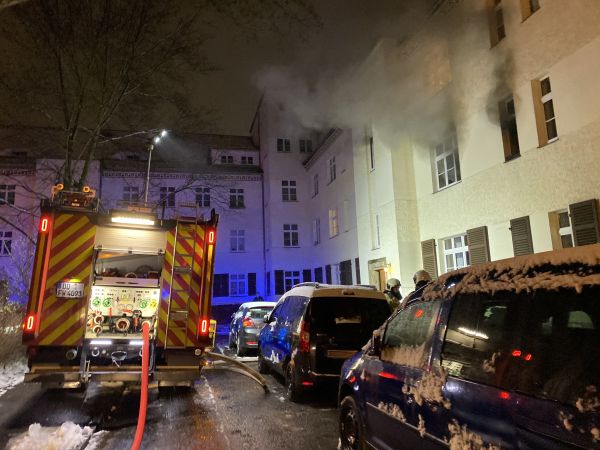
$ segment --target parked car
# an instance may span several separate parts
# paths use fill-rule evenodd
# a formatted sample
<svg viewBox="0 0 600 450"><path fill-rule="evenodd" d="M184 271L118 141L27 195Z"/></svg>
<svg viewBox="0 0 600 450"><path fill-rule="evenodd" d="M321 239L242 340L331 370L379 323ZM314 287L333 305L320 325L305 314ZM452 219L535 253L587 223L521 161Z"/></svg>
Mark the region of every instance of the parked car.
<svg viewBox="0 0 600 450"><path fill-rule="evenodd" d="M267 302L263 301L255 302L244 302L232 316L229 335L229 348L235 348L237 356L242 356L246 354L248 350L257 348L257 340L258 334L264 325L264 317L270 313L277 302Z"/></svg>
<svg viewBox="0 0 600 450"><path fill-rule="evenodd" d="M446 274L429 284L402 309L396 311L373 336L369 344L343 365L339 388L341 449L379 449L504 448L537 449L600 448L600 244L584 247L523 257L470 267Z"/></svg>
<svg viewBox="0 0 600 450"><path fill-rule="evenodd" d="M328 380L337 383L343 361L351 356L369 340L373 330L380 326L391 313L388 303L382 293L370 287L358 286L336 286L317 283L301 283L284 294L268 317L267 322L259 336L258 366L261 373L266 373L272 369L285 377L288 398L293 401L299 401L304 394L318 384Z"/></svg>

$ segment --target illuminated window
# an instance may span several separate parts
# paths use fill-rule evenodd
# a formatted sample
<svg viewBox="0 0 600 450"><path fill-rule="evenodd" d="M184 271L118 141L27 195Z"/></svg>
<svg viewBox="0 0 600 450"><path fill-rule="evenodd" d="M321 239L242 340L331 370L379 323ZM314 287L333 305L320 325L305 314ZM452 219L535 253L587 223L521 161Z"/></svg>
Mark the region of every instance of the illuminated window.
<svg viewBox="0 0 600 450"><path fill-rule="evenodd" d="M298 224L284 224L283 229L284 247L299 247L299 239Z"/></svg>
<svg viewBox="0 0 600 450"><path fill-rule="evenodd" d="M124 186L123 191L123 200L125 201L134 202L139 200L139 187L137 186Z"/></svg>
<svg viewBox="0 0 600 450"><path fill-rule="evenodd" d="M282 201L297 201L297 197L296 180L282 180Z"/></svg>
<svg viewBox="0 0 600 450"><path fill-rule="evenodd" d="M0 231L0 256L7 256L11 255L12 241L12 232L10 231Z"/></svg>
<svg viewBox="0 0 600 450"><path fill-rule="evenodd" d="M287 291L293 287L295 285L300 283L300 271L285 271L284 274L284 283L285 291Z"/></svg>
<svg viewBox="0 0 600 450"><path fill-rule="evenodd" d="M337 209L330 209L329 212L329 237L331 238L336 236L339 234L339 230L338 213Z"/></svg>
<svg viewBox="0 0 600 450"><path fill-rule="evenodd" d="M206 187L197 187L199 188L195 188L195 190L196 204L201 207L210 207L210 188Z"/></svg>
<svg viewBox="0 0 600 450"><path fill-rule="evenodd" d="M230 230L230 252L245 252L245 230Z"/></svg>
<svg viewBox="0 0 600 450"><path fill-rule="evenodd" d="M308 139L300 139L299 142L299 149L301 153L311 153L312 151L312 141Z"/></svg>
<svg viewBox="0 0 600 450"><path fill-rule="evenodd" d="M453 134L435 147L435 165L437 185L438 191L456 183L461 179L458 148L456 138L457 137Z"/></svg>
<svg viewBox="0 0 600 450"><path fill-rule="evenodd" d="M465 234L442 239L443 241L443 252L446 271L449 271L470 265L470 257L468 247L467 235Z"/></svg>
<svg viewBox="0 0 600 450"><path fill-rule="evenodd" d="M0 184L0 205L6 205L4 204L15 205L15 199L16 185Z"/></svg>

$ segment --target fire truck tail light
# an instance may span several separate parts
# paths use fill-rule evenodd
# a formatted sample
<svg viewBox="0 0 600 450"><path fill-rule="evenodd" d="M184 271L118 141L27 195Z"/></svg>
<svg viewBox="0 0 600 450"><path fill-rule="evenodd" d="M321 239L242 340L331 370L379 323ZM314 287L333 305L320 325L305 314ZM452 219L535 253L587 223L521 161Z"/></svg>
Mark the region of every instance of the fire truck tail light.
<svg viewBox="0 0 600 450"><path fill-rule="evenodd" d="M43 217L40 222L40 232L47 232L49 227L49 218L47 217Z"/></svg>
<svg viewBox="0 0 600 450"><path fill-rule="evenodd" d="M209 330L209 319L205 318L204 318L200 320L199 328L200 332L200 334L204 335L208 334Z"/></svg>
<svg viewBox="0 0 600 450"><path fill-rule="evenodd" d="M26 332L33 332L35 327L35 314L28 314L25 318L24 320L23 327Z"/></svg>
<svg viewBox="0 0 600 450"><path fill-rule="evenodd" d="M86 193L90 192L90 187L88 186L84 186L83 188L83 192Z"/></svg>
<svg viewBox="0 0 600 450"><path fill-rule="evenodd" d="M215 240L215 232L214 230L210 230L208 234L208 244L214 244Z"/></svg>

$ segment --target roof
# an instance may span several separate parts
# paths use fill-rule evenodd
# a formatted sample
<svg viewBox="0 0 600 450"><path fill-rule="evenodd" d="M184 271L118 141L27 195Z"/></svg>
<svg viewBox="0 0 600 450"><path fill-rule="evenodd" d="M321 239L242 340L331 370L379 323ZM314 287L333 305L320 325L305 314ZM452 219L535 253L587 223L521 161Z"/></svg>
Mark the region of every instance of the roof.
<svg viewBox="0 0 600 450"><path fill-rule="evenodd" d="M263 301L254 301L250 302L241 303L240 308L245 308L262 307L266 306L269 307L273 307L275 306L277 302Z"/></svg>
<svg viewBox="0 0 600 450"><path fill-rule="evenodd" d="M422 298L431 300L444 297L451 297L459 293L493 293L501 291L530 292L537 290L551 290L555 291L564 288L570 288L580 292L586 286L600 286L600 244L590 245L506 259L488 263L476 265L450 272L441 276L438 280L429 284L424 288Z"/></svg>

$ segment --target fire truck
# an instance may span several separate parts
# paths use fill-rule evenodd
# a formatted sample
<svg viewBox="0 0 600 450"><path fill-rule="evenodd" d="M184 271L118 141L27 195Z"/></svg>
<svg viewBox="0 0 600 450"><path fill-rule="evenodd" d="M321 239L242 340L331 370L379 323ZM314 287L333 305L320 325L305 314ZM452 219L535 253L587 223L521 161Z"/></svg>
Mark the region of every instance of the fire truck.
<svg viewBox="0 0 600 450"><path fill-rule="evenodd" d="M52 387L81 387L92 381L140 382L142 328L146 322L150 329L149 377L160 386L171 386L196 380L213 344L216 323L210 320L213 273L218 216L213 210L207 220L196 214L161 220L148 208L140 206L100 213L94 188L85 187L81 192L67 191L59 184L53 187L51 199L42 203L37 243L27 309L23 325L23 342L27 347L29 372L25 374L25 382L39 382Z"/></svg>

